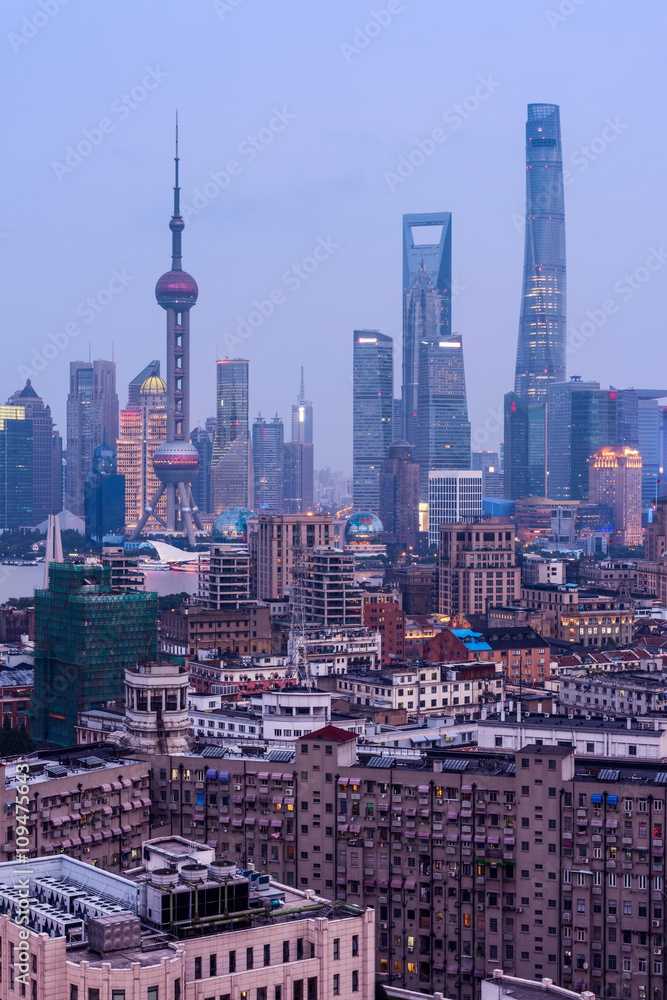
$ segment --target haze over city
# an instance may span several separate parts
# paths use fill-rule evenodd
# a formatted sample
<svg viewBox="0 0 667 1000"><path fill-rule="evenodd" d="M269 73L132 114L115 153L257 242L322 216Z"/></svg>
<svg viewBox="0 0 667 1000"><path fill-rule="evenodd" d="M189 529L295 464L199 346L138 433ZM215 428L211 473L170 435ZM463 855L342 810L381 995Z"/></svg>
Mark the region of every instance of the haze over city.
<svg viewBox="0 0 667 1000"><path fill-rule="evenodd" d="M149 359L163 357L163 318L153 299L154 282L168 264L174 111L180 109L184 266L197 277L201 295L192 322L192 424L215 412L215 358L240 355L250 359L250 414L288 416L304 363L308 396L316 405L316 463L351 472L351 330L372 328L394 337L395 394L400 395L401 283L401 214L449 210L452 214L453 330L463 335L473 447L496 448L502 435L502 395L512 381L521 290L524 196L524 123L527 102L554 102L561 106L568 261L568 328L573 336L592 313L614 300L593 336L574 337L567 370L606 383L619 381L619 357L625 386L651 382L645 357L661 347L661 301L665 291L665 212L655 192L662 189L664 5L652 2L631 9L621 2L515 2L511 4L394 0L393 4L218 2L53 2L5 4L1 15L6 49L1 71L8 102L5 120L5 202L0 221L6 287L4 397L22 386L27 368L64 434L69 361L115 355L122 406L125 384ZM284 298L246 340L236 334L240 323L277 288ZM323 240L332 250L312 273L294 271ZM63 347L38 371L50 332ZM658 250L650 280L627 281ZM404 166L420 144L426 152L417 168ZM88 130L90 153L75 153ZM445 139L428 143L433 129L442 129ZM68 322L81 332L62 339ZM96 311L79 304L93 297Z"/></svg>

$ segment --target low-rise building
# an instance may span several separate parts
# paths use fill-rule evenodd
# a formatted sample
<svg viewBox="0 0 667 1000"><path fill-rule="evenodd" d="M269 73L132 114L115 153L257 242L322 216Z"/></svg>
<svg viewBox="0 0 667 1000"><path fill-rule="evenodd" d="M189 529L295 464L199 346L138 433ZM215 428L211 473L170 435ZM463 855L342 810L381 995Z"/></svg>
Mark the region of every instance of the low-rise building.
<svg viewBox="0 0 667 1000"><path fill-rule="evenodd" d="M548 643L530 627L506 627L501 628L478 630L453 628L443 630L429 642L426 657L429 662L438 663L471 660L488 660L500 664L508 683L544 684L550 675L550 652Z"/></svg>
<svg viewBox="0 0 667 1000"><path fill-rule="evenodd" d="M212 997L257 1000L330 1000L335 996L356 995L362 1000L374 1000L374 912L350 905L338 906L311 891L287 887L251 872L238 872L234 861L216 860L212 849L174 836L146 842L141 861L130 879L64 856L36 859L24 873L29 895L21 896L14 865L0 864L0 898L6 911L0 918L0 938L6 969L2 985L8 996L49 997L55 1000L165 1000ZM11 917L20 910L28 915L24 926Z"/></svg>
<svg viewBox="0 0 667 1000"><path fill-rule="evenodd" d="M601 676L595 669L578 676L566 675L559 678L559 697L563 710L573 710L576 715L602 713L609 716L627 718L660 712L664 717L663 724L667 729L667 676L662 672L626 671L618 672L606 672Z"/></svg>
<svg viewBox="0 0 667 1000"><path fill-rule="evenodd" d="M521 588L522 603L528 607L549 613L555 629L555 637L559 640L585 646L626 645L631 641L634 618L632 600L616 594L584 590L573 584L558 586L537 584Z"/></svg>
<svg viewBox="0 0 667 1000"><path fill-rule="evenodd" d="M592 758L624 758L629 764L632 760L661 761L667 756L667 727L657 726L654 719L616 721L606 718L599 712L589 718L564 715L548 715L532 714L528 717L509 712L499 714L477 722L479 750L493 749L515 751L530 743L550 747L572 747L577 757Z"/></svg>
<svg viewBox="0 0 667 1000"><path fill-rule="evenodd" d="M2 717L2 721L8 717L12 729L24 725L29 732L29 719L28 712L31 694L34 688L34 668L28 667L5 670L0 670L0 682Z"/></svg>

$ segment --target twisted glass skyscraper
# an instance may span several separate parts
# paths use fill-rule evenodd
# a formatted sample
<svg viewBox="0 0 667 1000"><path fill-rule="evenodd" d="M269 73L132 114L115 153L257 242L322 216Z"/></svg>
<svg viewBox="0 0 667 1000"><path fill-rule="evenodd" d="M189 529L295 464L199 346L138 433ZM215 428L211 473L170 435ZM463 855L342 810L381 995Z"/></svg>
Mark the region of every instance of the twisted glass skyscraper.
<svg viewBox="0 0 667 1000"><path fill-rule="evenodd" d="M550 104L530 104L526 126L526 207L524 268L515 380L515 393L527 403L544 402L550 382L562 382L566 376L566 262L562 150L559 107Z"/></svg>

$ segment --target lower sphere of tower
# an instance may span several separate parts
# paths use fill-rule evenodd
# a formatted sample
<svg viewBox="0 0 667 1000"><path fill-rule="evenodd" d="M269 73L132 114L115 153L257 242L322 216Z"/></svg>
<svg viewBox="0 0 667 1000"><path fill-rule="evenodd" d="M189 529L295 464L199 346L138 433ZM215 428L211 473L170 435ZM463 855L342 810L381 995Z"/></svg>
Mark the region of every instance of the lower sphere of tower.
<svg viewBox="0 0 667 1000"><path fill-rule="evenodd" d="M165 442L156 449L153 458L153 466L155 473L162 483L169 484L176 484L180 482L190 483L197 476L199 469L199 454L196 448L190 442Z"/></svg>

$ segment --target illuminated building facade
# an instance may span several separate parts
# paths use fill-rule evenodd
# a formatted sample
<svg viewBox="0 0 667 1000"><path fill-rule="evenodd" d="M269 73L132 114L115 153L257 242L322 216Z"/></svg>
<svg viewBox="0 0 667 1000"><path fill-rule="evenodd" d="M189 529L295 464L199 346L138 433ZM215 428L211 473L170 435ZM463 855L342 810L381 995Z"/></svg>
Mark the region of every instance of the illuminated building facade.
<svg viewBox="0 0 667 1000"><path fill-rule="evenodd" d="M393 338L372 330L355 330L353 336L353 503L355 508L379 512L380 502L380 471L392 440L393 386Z"/></svg>
<svg viewBox="0 0 667 1000"><path fill-rule="evenodd" d="M428 473L430 469L464 469L470 467L470 426L468 421L462 339L451 332L451 213L430 213L403 216L403 380L402 389L403 417L402 436L417 449L416 455L420 466L420 497L426 501L428 494Z"/></svg>
<svg viewBox="0 0 667 1000"><path fill-rule="evenodd" d="M58 513L62 508L62 458L59 436L54 441L54 430L50 407L42 401L28 378L25 386L10 397L7 405L21 406L27 419L31 421L33 438L32 452L33 483L32 488L33 524L38 524L45 520L49 514Z"/></svg>
<svg viewBox="0 0 667 1000"><path fill-rule="evenodd" d="M590 458L601 447L617 443L617 393L613 390L602 390L598 382L583 382L579 376L572 376L569 381L550 384L548 393L547 458L548 474L547 497L557 500L588 500L589 481L588 472Z"/></svg>
<svg viewBox="0 0 667 1000"><path fill-rule="evenodd" d="M526 128L526 212L523 281L514 392L526 402L545 402L549 383L563 381L566 375L566 258L562 149L559 106L550 104L529 104Z"/></svg>
<svg viewBox="0 0 667 1000"><path fill-rule="evenodd" d="M226 359L217 361L217 413L216 432L213 447L212 472L212 492L214 514L235 506L249 506L251 484L248 398L249 386L249 361L245 359Z"/></svg>
<svg viewBox="0 0 667 1000"><path fill-rule="evenodd" d="M160 487L160 481L153 467L153 457L158 447L167 440L167 385L159 376L154 375L147 378L136 395L137 403L120 412L120 435L117 446L117 458L118 472L125 477L125 518L128 525L137 525L151 499ZM154 509L158 516L165 520L167 503L166 497L163 493ZM160 522L152 515L145 521L149 529L160 528Z"/></svg>
<svg viewBox="0 0 667 1000"><path fill-rule="evenodd" d="M70 387L67 403L67 454L66 509L78 516L84 516L84 484L91 476L94 450L105 439L112 442L118 438L119 418L118 398L116 391L116 366L114 361L99 360L92 362L75 361L70 363Z"/></svg>
<svg viewBox="0 0 667 1000"><path fill-rule="evenodd" d="M0 529L16 529L22 527L32 527L35 523L33 513L33 422L26 417L25 407L13 405L0 406Z"/></svg>
<svg viewBox="0 0 667 1000"><path fill-rule="evenodd" d="M281 513L283 508L284 427L281 419L277 415L268 423L260 416L254 422L252 428L253 494L253 506L256 512Z"/></svg>
<svg viewBox="0 0 667 1000"><path fill-rule="evenodd" d="M641 521L642 499L642 459L637 450L622 445L602 447L595 452L589 462L589 494L591 502L612 506L614 513L614 539L618 544L626 546L637 546L643 543L643 534Z"/></svg>

